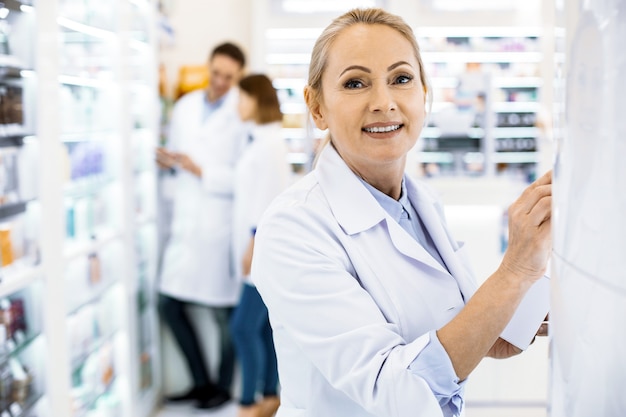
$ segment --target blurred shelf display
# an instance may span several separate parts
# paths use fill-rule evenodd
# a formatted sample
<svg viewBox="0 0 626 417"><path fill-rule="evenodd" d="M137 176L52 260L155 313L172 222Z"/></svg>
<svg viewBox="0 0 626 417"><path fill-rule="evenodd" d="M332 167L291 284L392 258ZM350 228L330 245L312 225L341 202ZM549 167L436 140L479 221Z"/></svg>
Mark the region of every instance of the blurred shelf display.
<svg viewBox="0 0 626 417"><path fill-rule="evenodd" d="M87 0L50 0L43 2L4 0L3 5L8 11L0 15L0 417L149 416L156 406L159 392L156 306L153 295L157 258L150 230L156 230L155 169L152 152L158 141L158 102L155 27L156 2L149 0L116 0L111 4ZM136 249L141 236L141 250Z"/></svg>
<svg viewBox="0 0 626 417"><path fill-rule="evenodd" d="M0 299L0 416L6 415L13 416L28 416L44 395L45 377L45 371L44 358L45 344L43 340L41 319L42 315L42 307L39 302L42 292L42 281L38 279L27 286L8 295L3 295Z"/></svg>
<svg viewBox="0 0 626 417"><path fill-rule="evenodd" d="M489 176L506 175L529 181L535 178L541 132L537 125L541 106L538 100L542 83L540 64L542 60L541 43L542 29L529 27L423 27L416 32L422 51L427 74L431 77L433 93L433 111L429 118L429 127L424 130L416 159L423 174L427 176L454 175ZM445 157L427 157L429 152L445 153Z"/></svg>
<svg viewBox="0 0 626 417"><path fill-rule="evenodd" d="M0 21L0 417L32 416L45 392L46 376L45 355L46 345L42 321L44 312L42 304L44 269L40 262L40 248L41 206L38 193L39 185L39 140L36 136L34 108L35 99L34 44L30 41L34 28L34 18L30 4L8 0L3 3L3 11Z"/></svg>

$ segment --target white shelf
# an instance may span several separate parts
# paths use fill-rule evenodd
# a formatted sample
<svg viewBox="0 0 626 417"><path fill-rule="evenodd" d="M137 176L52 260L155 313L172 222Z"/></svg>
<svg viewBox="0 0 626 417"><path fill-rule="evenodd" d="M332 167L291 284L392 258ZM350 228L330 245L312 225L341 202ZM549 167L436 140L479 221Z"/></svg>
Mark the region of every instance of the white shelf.
<svg viewBox="0 0 626 417"><path fill-rule="evenodd" d="M539 156L538 152L495 152L492 156L493 162L498 163L537 163L539 160Z"/></svg>
<svg viewBox="0 0 626 417"><path fill-rule="evenodd" d="M493 129L494 134L494 138L516 138L537 137L539 134L539 129L535 127L498 127Z"/></svg>
<svg viewBox="0 0 626 417"><path fill-rule="evenodd" d="M460 37L539 37L544 33L542 27L522 26L517 27L509 26L471 26L461 27L439 26L437 27L420 27L415 30L416 37L420 38L435 37L445 37L449 38Z"/></svg>
<svg viewBox="0 0 626 417"><path fill-rule="evenodd" d="M424 63L429 63L433 62L440 63L452 62L457 63L471 62L482 63L539 63L542 59L542 54L538 52L423 52L422 56ZM284 60L288 57L282 57Z"/></svg>
<svg viewBox="0 0 626 417"><path fill-rule="evenodd" d="M113 40L117 39L117 34L111 31L95 27L78 22L74 20L63 17L58 17L57 22L60 26L66 29L86 35L96 38L107 40Z"/></svg>
<svg viewBox="0 0 626 417"><path fill-rule="evenodd" d="M111 231L106 231L99 234L97 238L93 240L85 241L67 242L64 253L67 262L82 256L87 256L90 254L98 251L110 243L117 240L121 240L123 236L123 232Z"/></svg>
<svg viewBox="0 0 626 417"><path fill-rule="evenodd" d="M449 152L417 152L417 158L419 162L426 163L436 163L449 164L454 162L454 155Z"/></svg>
<svg viewBox="0 0 626 417"><path fill-rule="evenodd" d="M10 265L0 268L0 298L14 293L27 287L38 279L42 277L43 273L43 268L39 265L33 265L32 260L18 259Z"/></svg>
<svg viewBox="0 0 626 417"><path fill-rule="evenodd" d="M87 77L83 77L70 75L59 75L59 83L67 85L95 88L98 89L106 89L110 88L115 85L114 79L99 79Z"/></svg>
<svg viewBox="0 0 626 417"><path fill-rule="evenodd" d="M535 102L497 102L493 104L493 110L498 113L511 112L526 112L533 113L539 111L539 103Z"/></svg>
<svg viewBox="0 0 626 417"><path fill-rule="evenodd" d="M423 127L421 137L424 138L440 138L442 135L442 129L435 127ZM478 139L483 138L485 134L484 129L480 128L469 128L465 133L469 138ZM458 133L453 136L460 136Z"/></svg>
<svg viewBox="0 0 626 417"><path fill-rule="evenodd" d="M494 77L493 86L497 88L540 88L543 84L543 80L538 77Z"/></svg>

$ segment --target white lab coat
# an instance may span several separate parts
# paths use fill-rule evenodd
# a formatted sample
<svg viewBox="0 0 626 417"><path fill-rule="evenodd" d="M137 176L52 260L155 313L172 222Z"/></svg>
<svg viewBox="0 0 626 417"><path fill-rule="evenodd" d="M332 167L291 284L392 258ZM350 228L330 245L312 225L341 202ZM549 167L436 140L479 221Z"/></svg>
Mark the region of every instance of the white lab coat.
<svg viewBox="0 0 626 417"><path fill-rule="evenodd" d="M280 122L261 125L255 125L251 131L253 142L247 146L237 164L235 172L233 247L236 276L245 279L241 271L241 261L250 241L252 228L256 228L263 213L273 199L290 184L291 176L291 170L287 160L287 147L281 131L282 127Z"/></svg>
<svg viewBox="0 0 626 417"><path fill-rule="evenodd" d="M240 121L237 110L238 90L233 88L227 95L223 104L203 122L205 91L196 91L183 96L174 107L170 126L168 148L189 155L202 169L202 179L182 169L178 169L173 179L174 201L170 238L165 250L161 274L160 291L164 294L181 300L215 306L231 306L236 304L239 296L240 283L234 275L231 249L234 168L246 144L247 136L245 125Z"/></svg>
<svg viewBox="0 0 626 417"><path fill-rule="evenodd" d="M448 269L441 266L384 210L330 145L323 150L315 170L276 199L266 212L257 231L252 271L252 277L268 308L274 332L281 384L281 407L276 417L429 417L442 416L442 411L426 380L407 369L430 340L429 331L438 329L451 320L465 304L458 291L468 300L476 290L476 283L461 248L446 229L441 206L423 185L407 180L408 197L423 221Z"/></svg>

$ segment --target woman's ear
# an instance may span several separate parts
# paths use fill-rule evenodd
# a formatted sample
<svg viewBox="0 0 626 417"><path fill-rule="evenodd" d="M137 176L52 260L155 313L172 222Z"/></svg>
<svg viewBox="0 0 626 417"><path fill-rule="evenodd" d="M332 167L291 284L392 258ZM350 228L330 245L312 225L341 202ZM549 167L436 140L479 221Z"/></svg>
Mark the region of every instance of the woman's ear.
<svg viewBox="0 0 626 417"><path fill-rule="evenodd" d="M306 104L310 112L312 118L317 128L321 130L326 130L328 127L321 109L320 103L314 99L315 94L313 94L309 86L306 86L304 90L304 96Z"/></svg>

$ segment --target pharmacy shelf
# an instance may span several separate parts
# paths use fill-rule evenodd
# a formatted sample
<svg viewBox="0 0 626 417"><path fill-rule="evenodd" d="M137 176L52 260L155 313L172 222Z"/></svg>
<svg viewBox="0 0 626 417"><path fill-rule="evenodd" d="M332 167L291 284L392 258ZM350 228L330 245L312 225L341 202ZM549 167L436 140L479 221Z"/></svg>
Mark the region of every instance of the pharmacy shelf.
<svg viewBox="0 0 626 417"><path fill-rule="evenodd" d="M22 202L17 202L0 205L0 221L7 218L20 214L26 211L27 206L28 202L20 201Z"/></svg>
<svg viewBox="0 0 626 417"><path fill-rule="evenodd" d="M36 332L25 336L24 340L23 340L16 344L4 352L0 352L0 365L6 363L12 356L18 355L29 347L34 340L41 336L41 332Z"/></svg>
<svg viewBox="0 0 626 417"><path fill-rule="evenodd" d="M10 135L0 135L0 148L5 147L20 147L24 144L24 140L33 136L30 134L24 134L14 135L8 134Z"/></svg>
<svg viewBox="0 0 626 417"><path fill-rule="evenodd" d="M542 54L538 52L450 52L422 52L422 58L425 63L464 63L468 62L481 63L540 63L542 60Z"/></svg>
<svg viewBox="0 0 626 417"><path fill-rule="evenodd" d="M493 129L494 138L516 138L537 137L539 134L539 129L535 127L497 127Z"/></svg>
<svg viewBox="0 0 626 417"><path fill-rule="evenodd" d="M46 410L37 409L38 417L74 416L70 405L75 393L71 379L79 362L72 358L67 337L68 323L81 308L110 309L113 302L119 318L111 326L103 322L103 333L116 327L115 346L116 372L120 377L116 382L120 417L146 417L155 408L157 397L141 416L136 413L138 389L133 386L136 358L132 348L134 339L132 292L137 276L132 273L134 245L135 216L127 209L135 202L126 197L135 186L132 168L134 160L153 150L147 146L133 150L125 145L132 140L132 131L139 123L152 128L140 133L147 138L156 131L158 110L152 116L149 101L133 108L120 96L124 93L144 97L157 94L156 31L147 32L154 19L156 3L146 0L121 0L107 9L92 1L75 7L63 0L47 0L30 7L11 0L4 5L11 9L10 15L3 17L5 40L17 56L0 55L0 80L11 87L22 89L15 96L23 108L22 118L11 116L11 123L0 126L0 148L24 147L18 150L2 149L2 154L31 161L30 140L38 146L40 158L27 167L16 164L18 173L33 172L38 183L36 204L19 200L0 206L0 220L17 224L23 233L11 233L11 238L25 238L24 251L37 247L37 255L18 259L0 269L0 296L18 308L24 304L25 329L42 328L44 334L28 334L15 349L0 352L0 363L16 357L45 380L35 381L42 392L2 412L0 417L32 416L31 406L46 396ZM93 238L75 239L67 237L68 206L75 204L84 208L79 219L93 229ZM91 254L103 252L101 268L104 282L89 287L89 268L81 269L83 264L96 268L86 260ZM97 388L90 396L88 383L80 382L82 393L79 407L84 410L99 409L102 392ZM130 8L144 16L146 29L137 31L135 15L131 18ZM17 183L30 193L31 178L17 178ZM124 118L141 112L140 123ZM139 63L146 65L142 71L129 72ZM156 223L153 215L138 220ZM81 177L68 182L68 172ZM150 181L142 181L141 187L151 187ZM9 341L19 339L20 332L16 332ZM82 401L92 397L91 405ZM156 367L160 361L155 357L153 361ZM119 251L119 256L107 255ZM149 265L151 272L157 265Z"/></svg>
<svg viewBox="0 0 626 417"><path fill-rule="evenodd" d="M498 113L503 112L525 112L534 113L538 111L540 106L538 102L497 102L493 104L493 111Z"/></svg>
<svg viewBox="0 0 626 417"><path fill-rule="evenodd" d="M27 259L18 259L10 265L5 267L0 268L0 298L10 295L27 287L42 277L44 270L41 265L33 265L33 260Z"/></svg>
<svg viewBox="0 0 626 417"><path fill-rule="evenodd" d="M71 241L66 243L65 251L64 252L66 262L83 256L87 256L92 253L97 252L107 245L113 242L118 241L122 242L122 238L124 237L124 233L114 230L104 230L97 234L95 239L84 241Z"/></svg>
<svg viewBox="0 0 626 417"><path fill-rule="evenodd" d="M492 155L492 159L494 163L521 164L533 164L538 162L540 157L538 152L497 152Z"/></svg>
<svg viewBox="0 0 626 417"><path fill-rule="evenodd" d="M82 353L78 355L72 359L71 367L72 373L79 372L86 362L90 357L98 352L106 345L113 342L114 338L118 335L120 329L115 329L109 333L101 336L92 341L89 347Z"/></svg>
<svg viewBox="0 0 626 417"><path fill-rule="evenodd" d="M45 395L41 392L36 392L29 395L23 403L13 402L8 408L11 414L7 417L23 417L31 415L30 413L38 403ZM5 417L2 413L0 417Z"/></svg>

